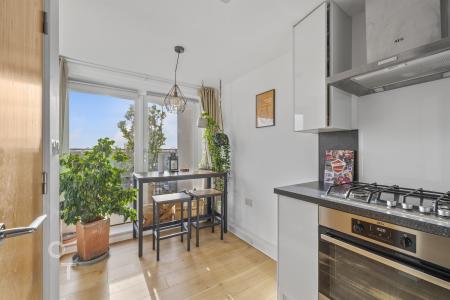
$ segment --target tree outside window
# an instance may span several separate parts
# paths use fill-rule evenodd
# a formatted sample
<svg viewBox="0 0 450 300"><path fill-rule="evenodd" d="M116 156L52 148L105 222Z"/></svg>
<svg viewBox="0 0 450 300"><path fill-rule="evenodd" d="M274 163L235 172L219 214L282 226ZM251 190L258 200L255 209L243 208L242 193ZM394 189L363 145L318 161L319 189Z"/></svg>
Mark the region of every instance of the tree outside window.
<svg viewBox="0 0 450 300"><path fill-rule="evenodd" d="M148 106L148 116L147 120L148 132L148 170L156 170L158 163L158 155L166 141L166 137L163 130L164 121L166 117L166 112L164 112L161 106L155 104ZM126 119L121 121L117 125L122 134L123 138L126 140L125 147L125 152L129 159L129 165L126 169L133 170L134 163L134 121L135 117L134 106L130 106L124 117Z"/></svg>

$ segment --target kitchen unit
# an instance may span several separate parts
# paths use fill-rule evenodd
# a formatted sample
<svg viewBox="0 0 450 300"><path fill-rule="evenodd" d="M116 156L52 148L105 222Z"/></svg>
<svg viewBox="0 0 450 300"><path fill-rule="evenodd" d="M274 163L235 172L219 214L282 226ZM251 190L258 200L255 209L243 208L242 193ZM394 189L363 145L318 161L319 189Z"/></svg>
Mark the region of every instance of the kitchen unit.
<svg viewBox="0 0 450 300"><path fill-rule="evenodd" d="M339 185L324 185L320 181L277 188L279 212L279 230L278 299L384 299L388 298L403 299L450 299L450 258L447 253L450 248L450 193L440 193L431 191L373 184L358 183ZM287 207L291 216L297 215L298 222L285 222ZM296 275L295 279L289 281L283 279ZM294 201L302 204L295 205Z"/></svg>
<svg viewBox="0 0 450 300"><path fill-rule="evenodd" d="M333 87L328 88L326 78L332 74L340 72L351 67L350 56L346 54L344 45L352 42L348 38L352 36L346 34L346 30L351 29L351 23L339 21L345 15L339 7L333 1L322 3L296 24L293 29L293 49L294 99L294 131L318 133L316 132L343 130L352 129L352 98L350 94Z"/></svg>
<svg viewBox="0 0 450 300"><path fill-rule="evenodd" d="M278 299L288 300L289 299L300 299L297 297L301 294L304 299L316 299L318 292L318 271L317 267L318 257L318 243L317 239L318 225L318 212L319 208L317 204L280 195L278 202Z"/></svg>

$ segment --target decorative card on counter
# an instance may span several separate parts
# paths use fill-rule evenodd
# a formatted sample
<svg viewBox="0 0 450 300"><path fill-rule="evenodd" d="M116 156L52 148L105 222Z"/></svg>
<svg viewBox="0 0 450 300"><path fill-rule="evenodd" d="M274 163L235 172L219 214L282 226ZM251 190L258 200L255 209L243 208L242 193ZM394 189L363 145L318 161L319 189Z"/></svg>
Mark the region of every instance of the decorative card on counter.
<svg viewBox="0 0 450 300"><path fill-rule="evenodd" d="M355 155L353 150L325 150L325 160L324 183L341 184L353 182L354 166L354 159Z"/></svg>

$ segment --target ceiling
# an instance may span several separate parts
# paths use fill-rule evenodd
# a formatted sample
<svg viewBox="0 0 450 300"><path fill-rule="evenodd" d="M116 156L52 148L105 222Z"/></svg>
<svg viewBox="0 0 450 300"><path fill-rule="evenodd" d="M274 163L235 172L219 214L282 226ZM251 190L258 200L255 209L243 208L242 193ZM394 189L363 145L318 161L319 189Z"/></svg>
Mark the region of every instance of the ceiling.
<svg viewBox="0 0 450 300"><path fill-rule="evenodd" d="M181 56L178 76L181 81L199 85L204 80L207 85L217 85L219 79L229 81L288 51L290 47L291 27L321 0L232 0L226 3L219 0L60 0L60 51L62 55L94 63L172 79L176 56L173 47L178 44L183 45L187 51Z"/></svg>

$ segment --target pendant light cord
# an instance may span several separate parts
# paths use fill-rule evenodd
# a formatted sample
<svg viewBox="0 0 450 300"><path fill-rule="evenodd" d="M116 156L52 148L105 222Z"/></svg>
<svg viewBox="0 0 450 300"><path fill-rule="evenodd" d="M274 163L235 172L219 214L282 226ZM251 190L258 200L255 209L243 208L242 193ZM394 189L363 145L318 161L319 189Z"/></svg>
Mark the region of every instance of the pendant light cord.
<svg viewBox="0 0 450 300"><path fill-rule="evenodd" d="M180 54L181 53L178 53L177 58L175 69L175 86L177 83L177 71L178 65Z"/></svg>

